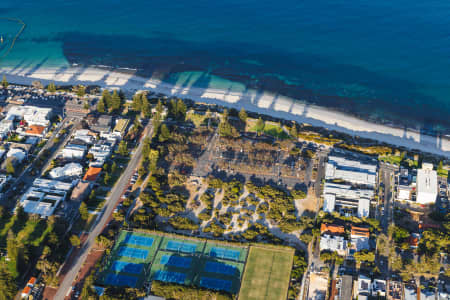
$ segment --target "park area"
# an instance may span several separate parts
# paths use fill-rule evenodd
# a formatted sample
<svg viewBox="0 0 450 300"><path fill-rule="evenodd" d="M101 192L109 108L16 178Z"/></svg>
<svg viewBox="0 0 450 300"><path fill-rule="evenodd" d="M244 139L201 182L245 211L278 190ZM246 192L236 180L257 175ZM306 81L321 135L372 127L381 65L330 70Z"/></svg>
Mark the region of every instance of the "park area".
<svg viewBox="0 0 450 300"><path fill-rule="evenodd" d="M286 297L293 257L293 250L274 246L254 246L234 244L220 241L204 240L159 232L149 233L122 231L103 268L100 273L99 283L104 285L125 286L140 288L147 282L155 280L163 282L188 286L194 286L211 290L222 291L235 295L241 290L240 299L281 299ZM241 289L241 281L244 277L244 281Z"/></svg>
<svg viewBox="0 0 450 300"><path fill-rule="evenodd" d="M290 276L294 254L294 250L289 248L276 247L252 246L250 249L239 295L239 299L244 300L260 300L265 299L267 300L286 299L289 285Z"/></svg>

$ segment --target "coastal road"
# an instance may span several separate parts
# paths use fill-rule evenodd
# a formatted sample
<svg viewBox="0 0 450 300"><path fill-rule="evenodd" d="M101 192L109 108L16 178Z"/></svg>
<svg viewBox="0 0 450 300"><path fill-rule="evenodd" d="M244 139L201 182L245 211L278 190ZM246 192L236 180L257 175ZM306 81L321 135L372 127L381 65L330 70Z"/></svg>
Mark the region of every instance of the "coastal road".
<svg viewBox="0 0 450 300"><path fill-rule="evenodd" d="M111 191L110 195L107 199L101 214L101 218L97 222L84 243L81 247L79 255L68 272L64 274L64 278L59 287L54 299L57 300L61 300L65 299L65 296L69 290L90 251L95 244L96 237L101 234L121 196L122 192L127 186L133 174L137 168L141 159L144 143L140 143L127 167ZM150 121L144 130L146 132L145 136L152 136L153 128Z"/></svg>

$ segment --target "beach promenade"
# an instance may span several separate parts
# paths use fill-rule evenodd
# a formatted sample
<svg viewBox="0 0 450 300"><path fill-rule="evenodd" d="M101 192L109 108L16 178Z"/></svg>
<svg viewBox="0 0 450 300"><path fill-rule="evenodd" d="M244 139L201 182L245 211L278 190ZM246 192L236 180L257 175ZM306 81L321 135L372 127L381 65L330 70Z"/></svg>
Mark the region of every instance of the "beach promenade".
<svg viewBox="0 0 450 300"><path fill-rule="evenodd" d="M45 84L52 82L63 85L92 84L110 88L118 88L133 93L139 90L147 90L157 93L184 98L206 103L213 103L237 109L243 108L247 110L289 120L294 120L300 123L306 123L349 134L407 148L444 156L450 158L450 140L443 137L427 135L413 129L399 128L373 123L339 112L293 100L287 97L254 90L245 90L241 92L235 92L225 88L220 90L216 89L191 87L188 82L171 85L154 78L145 78L133 75L131 71L124 73L109 70L105 68L83 67L41 68L0 68L0 76L6 75L8 80L13 83L24 84L31 84L33 80L38 80Z"/></svg>

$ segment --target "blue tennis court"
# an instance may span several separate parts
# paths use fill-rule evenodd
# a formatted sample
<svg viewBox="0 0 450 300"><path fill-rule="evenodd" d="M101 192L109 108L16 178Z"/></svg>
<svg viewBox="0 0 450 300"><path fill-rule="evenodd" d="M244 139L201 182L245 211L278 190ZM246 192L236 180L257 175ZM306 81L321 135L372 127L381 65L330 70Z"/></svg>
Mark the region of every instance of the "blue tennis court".
<svg viewBox="0 0 450 300"><path fill-rule="evenodd" d="M231 290L232 282L228 280L217 279L213 278L205 277L201 277L200 284L200 286L211 289L218 290L230 291Z"/></svg>
<svg viewBox="0 0 450 300"><path fill-rule="evenodd" d="M128 257L133 258L142 259L146 259L148 255L148 250L141 249L128 247L120 247L119 251L118 252L118 256Z"/></svg>
<svg viewBox="0 0 450 300"><path fill-rule="evenodd" d="M189 268L191 264L192 260L192 259L188 257L184 257L173 255L163 255L160 260L160 264L162 265L166 265L184 268Z"/></svg>
<svg viewBox="0 0 450 300"><path fill-rule="evenodd" d="M167 244L166 249L168 250L180 252L189 253L195 253L197 246L196 244L188 243L172 240L170 240Z"/></svg>
<svg viewBox="0 0 450 300"><path fill-rule="evenodd" d="M112 264L111 269L112 270L116 272L123 272L127 273L140 274L142 270L144 265L142 264L137 264L128 262L120 261L116 261Z"/></svg>
<svg viewBox="0 0 450 300"><path fill-rule="evenodd" d="M223 263L213 262L207 262L205 267L205 271L207 272L223 274L228 275L235 275L236 273L237 268L234 266Z"/></svg>
<svg viewBox="0 0 450 300"><path fill-rule="evenodd" d="M149 237L140 236L131 234L127 234L126 238L124 239L124 243L127 244L137 245L142 246L151 247L153 243L154 239Z"/></svg>
<svg viewBox="0 0 450 300"><path fill-rule="evenodd" d="M137 282L138 278L136 277L118 274L109 273L106 278L105 280L105 284L107 285L118 286L123 286L136 287Z"/></svg>
<svg viewBox="0 0 450 300"><path fill-rule="evenodd" d="M209 254L211 257L215 257L223 259L227 259L239 261L240 253L241 252L237 250L225 249L227 248L212 247Z"/></svg>
<svg viewBox="0 0 450 300"><path fill-rule="evenodd" d="M154 280L157 280L165 282L172 282L180 284L184 284L186 278L186 274L177 272L167 271L159 270L155 273L154 278Z"/></svg>

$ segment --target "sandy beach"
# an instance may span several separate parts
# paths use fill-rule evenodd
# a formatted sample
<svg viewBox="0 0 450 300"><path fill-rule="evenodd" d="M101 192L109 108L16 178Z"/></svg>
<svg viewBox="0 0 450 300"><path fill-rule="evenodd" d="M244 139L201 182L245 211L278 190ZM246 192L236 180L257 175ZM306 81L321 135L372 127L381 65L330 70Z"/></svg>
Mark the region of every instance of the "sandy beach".
<svg viewBox="0 0 450 300"><path fill-rule="evenodd" d="M6 75L9 82L21 84L31 84L33 80L38 80L45 84L52 82L63 85L74 84L82 84L86 85L93 84L109 88L118 88L130 92L141 90L147 90L172 96L190 99L201 102L218 104L239 109L243 107L247 110L289 120L294 120L300 123L306 123L353 135L376 140L394 145L440 155L450 158L450 139L422 134L412 129L401 129L373 123L348 115L321 107L311 105L279 95L249 90L242 92L232 92L226 89L219 90L215 89L193 87L188 84L171 85L154 78L145 78L129 74L93 67L66 67L57 69L45 68L0 68L0 76Z"/></svg>

